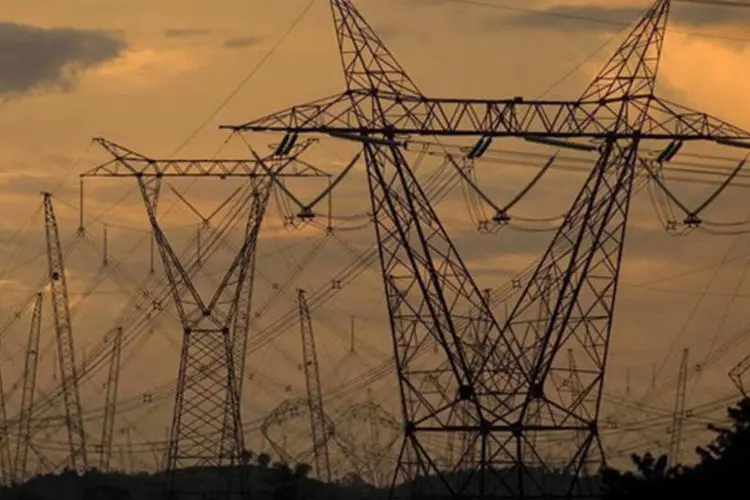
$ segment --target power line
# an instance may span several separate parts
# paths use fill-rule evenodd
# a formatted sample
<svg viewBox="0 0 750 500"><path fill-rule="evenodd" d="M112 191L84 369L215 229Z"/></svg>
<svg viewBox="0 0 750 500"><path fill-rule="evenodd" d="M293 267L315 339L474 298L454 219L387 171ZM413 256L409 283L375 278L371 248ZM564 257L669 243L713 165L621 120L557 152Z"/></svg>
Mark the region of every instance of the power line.
<svg viewBox="0 0 750 500"><path fill-rule="evenodd" d="M229 103L256 74L275 53L282 44L291 34L306 15L316 1L317 0L310 0L306 6L265 55L261 59L227 96L201 124L181 143L171 156L173 156L179 152L203 130Z"/></svg>

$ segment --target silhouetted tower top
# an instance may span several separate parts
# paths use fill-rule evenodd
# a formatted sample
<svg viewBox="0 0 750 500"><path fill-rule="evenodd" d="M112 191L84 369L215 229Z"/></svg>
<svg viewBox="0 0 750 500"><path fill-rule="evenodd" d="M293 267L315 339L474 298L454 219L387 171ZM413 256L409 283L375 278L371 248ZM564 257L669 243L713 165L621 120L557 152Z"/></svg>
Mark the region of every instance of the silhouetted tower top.
<svg viewBox="0 0 750 500"><path fill-rule="evenodd" d="M372 28L349 0L331 0L330 4L334 20L338 45L345 77L347 90L351 92L362 91L418 96L422 95L418 88Z"/></svg>
<svg viewBox="0 0 750 500"><path fill-rule="evenodd" d="M585 90L580 99L581 101L621 99L626 96L631 97L654 97L656 81L671 4L671 0L659 0L652 5L596 77Z"/></svg>

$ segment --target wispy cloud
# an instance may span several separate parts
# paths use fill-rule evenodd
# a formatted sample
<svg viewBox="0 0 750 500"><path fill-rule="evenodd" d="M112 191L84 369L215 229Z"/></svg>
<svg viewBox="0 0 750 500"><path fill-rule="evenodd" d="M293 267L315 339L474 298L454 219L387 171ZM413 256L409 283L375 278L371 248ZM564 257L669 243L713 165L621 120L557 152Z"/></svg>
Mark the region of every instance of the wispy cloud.
<svg viewBox="0 0 750 500"><path fill-rule="evenodd" d="M174 28L170 29L167 29L163 31L164 36L168 38L188 38L204 36L210 35L215 33L215 30L210 29L198 28Z"/></svg>
<svg viewBox="0 0 750 500"><path fill-rule="evenodd" d="M246 36L244 37L231 37L224 40L222 44L222 47L230 49L244 48L256 45L260 43L263 37L251 36Z"/></svg>

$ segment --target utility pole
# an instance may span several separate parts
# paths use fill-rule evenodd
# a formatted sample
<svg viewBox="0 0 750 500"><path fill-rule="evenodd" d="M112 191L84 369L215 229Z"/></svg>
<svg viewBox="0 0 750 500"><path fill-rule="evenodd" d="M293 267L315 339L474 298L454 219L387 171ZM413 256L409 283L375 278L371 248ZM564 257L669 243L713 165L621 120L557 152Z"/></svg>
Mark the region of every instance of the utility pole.
<svg viewBox="0 0 750 500"><path fill-rule="evenodd" d="M43 198L47 247L48 269L54 322L57 340L59 368L65 411L65 418L70 450L69 462L72 469L82 475L88 468L86 442L78 384L78 377L67 286L63 257L56 216L53 207L51 194L44 192Z"/></svg>
<svg viewBox="0 0 750 500"><path fill-rule="evenodd" d="M431 98L421 92L350 0L330 0L347 87L341 94L293 107L252 121L221 128L247 132L284 132L288 137L317 133L362 143L397 364L405 435L393 484L412 483L412 498L525 498L531 494L553 499L592 495L578 480L584 465L603 460L598 424L614 307L633 185L637 169L652 173L675 156L685 141L710 141L729 146L750 148L750 133L704 113L665 101L654 93L671 1L656 0L591 84L577 99L566 101L534 101L518 97L510 99ZM552 243L522 289L503 326L497 323L402 153L408 138L418 136L478 136L469 157L479 158L496 138L511 137L598 154L598 159ZM472 407L471 430L479 435L481 452L473 465L474 481L459 481L436 465L452 434L466 431L459 408ZM569 479L539 486L520 452L540 434L572 443L582 431L587 435L581 446L569 446L551 461L566 464L560 477ZM576 361L585 394L572 403L559 397L550 385L550 373L565 364L565 348L587 354ZM472 349L470 327L464 315L468 310L484 312L493 318L484 354ZM547 326L535 335L523 336L529 322L536 321L545 277L553 276ZM638 155L645 140L669 142L655 161L647 161ZM698 226L703 206L685 213L686 225ZM423 390L427 379L434 380L446 393L432 396ZM437 345L438 356L415 358L424 344ZM544 418L539 425L528 426L529 416L538 405ZM500 224L511 220L508 213L499 210L492 220ZM432 486L432 480L443 485L438 493Z"/></svg>
<svg viewBox="0 0 750 500"><path fill-rule="evenodd" d="M256 161L210 159L171 160L150 158L105 139L97 138L96 142L113 157L113 161L86 173L83 177L131 177L137 180L173 300L182 324L183 340L167 462L166 498L173 500L179 493L175 478L176 470L185 467L230 467L226 489L220 493L228 498L238 493L244 498L246 486L243 474L237 485L234 468L242 464L247 455L241 425L239 384L236 377L243 369L245 339L233 335L245 336L247 324L237 320L238 315L248 314L250 287L248 282L260 228L271 191L283 177L327 177L324 173L296 160L314 141L310 140L299 143L288 141L277 148L274 154ZM214 294L207 299L198 292L188 271L174 249L158 220L157 209L162 183L165 178L240 178L249 182L253 191L245 229L246 238Z"/></svg>

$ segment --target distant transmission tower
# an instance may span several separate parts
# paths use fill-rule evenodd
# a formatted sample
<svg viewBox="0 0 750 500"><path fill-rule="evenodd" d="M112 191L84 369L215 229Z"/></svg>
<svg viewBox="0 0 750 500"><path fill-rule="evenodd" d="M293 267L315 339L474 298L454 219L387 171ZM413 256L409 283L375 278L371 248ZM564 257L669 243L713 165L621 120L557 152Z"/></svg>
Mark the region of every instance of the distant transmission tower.
<svg viewBox="0 0 750 500"><path fill-rule="evenodd" d="M79 473L85 472L88 468L86 448L86 436L84 430L78 383L78 377L67 284L57 220L53 207L51 193L43 193L48 264L48 270L53 314L57 343L60 376L63 393L63 400L65 408L65 421L69 439L70 453L69 459L71 467Z"/></svg>
<svg viewBox="0 0 750 500"><path fill-rule="evenodd" d="M252 291L250 270L262 221L271 191L278 179L286 177L327 177L319 171L295 160L314 141L305 141L299 144L287 142L279 146L274 154L260 161L210 159L170 160L150 158L99 137L97 142L112 155L114 160L87 173L84 177L132 177L137 180L165 272L171 286L172 295L183 329L183 340L167 460L166 497L171 500L179 497L180 486L175 474L179 469L189 467L229 467L226 486L222 492L206 491L206 495L220 493L228 498L237 493L244 497L246 486L241 476L237 484L235 468L243 464L247 456L241 425L238 374L242 372L245 356L245 341L247 322L250 299L242 295ZM158 221L157 208L163 178L189 177L244 178L252 185L253 195L248 214L244 242L214 294L208 300L201 296ZM198 495L193 482L190 492Z"/></svg>
<svg viewBox="0 0 750 500"><path fill-rule="evenodd" d="M105 472L110 472L110 464L112 456L112 449L114 433L114 426L117 407L118 390L119 386L122 344L123 328L117 328L113 337L107 382L105 388L105 412L103 420L100 454L100 469Z"/></svg>
<svg viewBox="0 0 750 500"><path fill-rule="evenodd" d="M24 483L28 470L28 456L31 443L31 426L36 386L43 303L43 295L40 291L36 296L33 309L24 365L23 384L19 417L19 431L16 449L14 467L14 479L19 483Z"/></svg>
<svg viewBox="0 0 750 500"><path fill-rule="evenodd" d="M682 435L684 421L689 363L689 349L684 349L682 355L679 371L678 380L676 391L672 423L670 430L670 442L668 454L668 462L669 466L675 466L681 464L681 457Z"/></svg>
<svg viewBox="0 0 750 500"><path fill-rule="evenodd" d="M322 388L320 380L320 372L316 350L310 310L303 290L298 290L298 303L299 307L303 357L303 361L306 383L310 421L316 473L319 480L330 482L331 478L331 471L329 451L328 447L327 418L324 410Z"/></svg>
<svg viewBox="0 0 750 500"><path fill-rule="evenodd" d="M431 98L422 93L349 0L330 0L347 89L339 95L300 105L243 124L223 126L234 131L286 133L288 137L317 132L363 144L372 209L395 351L403 412L405 434L394 483L410 482L412 498L564 498L593 496L580 477L582 469L603 461L598 422L614 307L634 179L641 168L652 174L651 165L666 163L675 156L685 141L703 140L747 148L750 133L713 117L666 101L655 94L656 80L671 1L658 0L650 7L592 83L577 100L561 101ZM512 137L599 154L599 158L547 251L525 284L504 325L498 324L401 151L407 138L417 136L478 136L470 155L476 157L487 151L493 138ZM447 468L441 460L448 443L466 431L477 433L481 452L471 467L471 481L457 472L467 464L457 460ZM575 361L584 392L573 400L569 391L557 391L552 373L566 366L565 349L585 354ZM558 473L538 475L524 460L524 450L546 442L568 443L556 457L536 450L546 470ZM492 320L484 353L476 350L467 311L485 311ZM549 316L544 329L532 334L527 326L536 320L548 276L552 276ZM651 163L638 155L643 141L669 141L663 152ZM685 210L685 224L698 225L705 204L694 211ZM511 217L500 210L492 220L505 224ZM425 345L437 345L439 356L426 356ZM538 422L530 417L537 405L543 418ZM579 447L574 444L582 431L587 435ZM470 419L461 409L471 407Z"/></svg>

